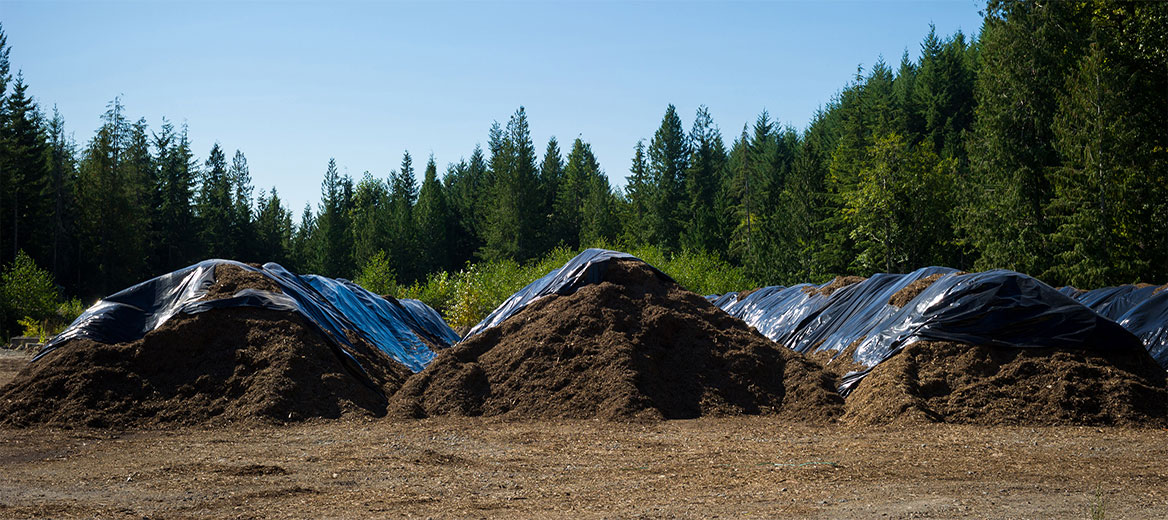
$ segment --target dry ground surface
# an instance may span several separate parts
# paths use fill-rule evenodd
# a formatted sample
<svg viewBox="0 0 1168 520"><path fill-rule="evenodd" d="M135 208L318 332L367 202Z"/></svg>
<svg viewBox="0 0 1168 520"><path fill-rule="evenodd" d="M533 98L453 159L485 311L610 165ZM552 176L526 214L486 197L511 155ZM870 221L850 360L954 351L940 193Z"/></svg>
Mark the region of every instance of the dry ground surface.
<svg viewBox="0 0 1168 520"><path fill-rule="evenodd" d="M1091 506L1101 504L1106 518L1168 518L1168 430L1064 427L977 427L946 425L874 428L804 425L762 416L641 423L590 421L507 422L487 419L442 418L417 421L361 420L318 421L284 426L236 426L222 429L106 430L0 430L0 518L325 518L400 517L639 518L703 517L744 518L1091 518ZM19 356L0 353L0 383L9 379Z"/></svg>

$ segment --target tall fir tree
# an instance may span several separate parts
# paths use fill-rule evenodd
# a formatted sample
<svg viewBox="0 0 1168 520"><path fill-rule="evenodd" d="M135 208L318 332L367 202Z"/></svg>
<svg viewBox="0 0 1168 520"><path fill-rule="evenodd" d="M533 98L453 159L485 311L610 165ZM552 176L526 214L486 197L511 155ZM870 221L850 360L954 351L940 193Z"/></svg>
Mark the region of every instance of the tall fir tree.
<svg viewBox="0 0 1168 520"><path fill-rule="evenodd" d="M292 212L284 208L275 186L269 194L262 190L257 200L255 225L255 243L253 248L256 257L266 262L274 262L285 265L289 262L293 236Z"/></svg>
<svg viewBox="0 0 1168 520"><path fill-rule="evenodd" d="M726 150L719 130L715 125L707 107L703 105L698 108L690 135L691 153L685 178L686 203L681 244L683 248L714 253L724 251L727 246L726 235L721 227L717 213L717 205L720 189L727 165Z"/></svg>
<svg viewBox="0 0 1168 520"><path fill-rule="evenodd" d="M647 154L648 173L650 181L653 186L649 215L650 243L668 251L678 250L680 239L681 222L683 217L685 174L688 167L689 148L680 118L677 114L674 105L670 104L667 108L661 124L650 143Z"/></svg>
<svg viewBox="0 0 1168 520"><path fill-rule="evenodd" d="M419 261L422 267L421 272L426 274L451 269L450 249L451 219L446 195L442 183L438 179L435 159L432 155L427 163L415 213L416 225L420 239L420 254Z"/></svg>
<svg viewBox="0 0 1168 520"><path fill-rule="evenodd" d="M196 205L199 233L205 257L232 259L237 254L233 233L234 207L232 183L229 176L226 158L221 146L216 141L204 162Z"/></svg>
<svg viewBox="0 0 1168 520"><path fill-rule="evenodd" d="M424 275L417 262L419 247L419 240L413 214L418 195L418 190L414 170L412 157L409 152L405 151L399 168L391 173L390 184L390 248L388 252L392 267L396 273L400 282L411 283Z"/></svg>
<svg viewBox="0 0 1168 520"><path fill-rule="evenodd" d="M315 271L319 274L334 277L352 277L355 271L352 255L352 237L349 230L353 191L352 182L348 176L342 176L339 172L334 158L330 158L322 184L321 195L316 223L318 236L316 240Z"/></svg>

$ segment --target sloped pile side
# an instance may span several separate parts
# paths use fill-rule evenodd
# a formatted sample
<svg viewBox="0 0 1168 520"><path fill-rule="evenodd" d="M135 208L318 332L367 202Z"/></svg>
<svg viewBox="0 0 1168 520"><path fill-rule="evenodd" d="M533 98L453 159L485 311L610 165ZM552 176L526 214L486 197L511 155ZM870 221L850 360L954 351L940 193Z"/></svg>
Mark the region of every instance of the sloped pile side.
<svg viewBox="0 0 1168 520"><path fill-rule="evenodd" d="M909 424L923 422L942 422L992 425L1163 425L1168 411L1168 396L1165 391L1165 372L1136 344L1098 349L1011 348L966 345L961 343L922 341L910 345L872 370L847 398L845 421L860 424Z"/></svg>
<svg viewBox="0 0 1168 520"><path fill-rule="evenodd" d="M609 261L599 283L582 286L570 295L549 295L534 301L513 316L440 354L429 368L411 378L392 400L389 413L418 417L452 414L540 418L666 419L735 414L773 414L788 418L816 421L830 420L842 413L842 400L834 391L834 382L816 364L777 345L642 262L626 259Z"/></svg>
<svg viewBox="0 0 1168 520"><path fill-rule="evenodd" d="M369 345L353 354L368 377L358 377L357 368L298 313L243 307L177 315L137 341L108 345L85 339L71 339L27 366L8 386L0 390L0 424L10 426L49 425L65 427L120 427L212 423L236 421L287 421L318 417L334 418L349 414L368 416L384 416L386 397L400 386L411 372Z"/></svg>

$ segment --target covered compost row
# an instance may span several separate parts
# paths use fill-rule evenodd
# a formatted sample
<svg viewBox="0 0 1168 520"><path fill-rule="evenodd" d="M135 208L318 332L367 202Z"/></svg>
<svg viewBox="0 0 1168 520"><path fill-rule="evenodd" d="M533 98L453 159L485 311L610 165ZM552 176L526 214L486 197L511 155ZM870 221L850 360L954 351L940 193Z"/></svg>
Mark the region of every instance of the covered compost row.
<svg viewBox="0 0 1168 520"><path fill-rule="evenodd" d="M1164 425L1168 409L1164 370L1168 292L1150 286L1085 291L1052 288L1031 277L1004 270L970 274L930 267L910 273L840 278L826 284L770 287L706 298L687 291L657 269L625 253L591 249L516 293L461 339L423 302L376 296L346 280L294 274L273 263L259 266L214 259L136 285L99 301L43 349L0 394L0 425L124 427L257 421L282 422L347 416L413 418L453 415L530 419L563 418L638 421L752 414L802 421L871 424L921 421L981 424L1067 424Z"/></svg>

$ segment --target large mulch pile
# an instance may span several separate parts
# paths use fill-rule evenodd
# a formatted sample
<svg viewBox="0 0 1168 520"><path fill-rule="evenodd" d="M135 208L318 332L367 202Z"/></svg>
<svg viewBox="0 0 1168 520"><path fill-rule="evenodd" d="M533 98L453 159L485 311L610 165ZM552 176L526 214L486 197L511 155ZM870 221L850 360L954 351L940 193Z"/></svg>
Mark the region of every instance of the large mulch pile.
<svg viewBox="0 0 1168 520"><path fill-rule="evenodd" d="M192 315L177 315L135 342L108 345L88 340L71 340L24 368L9 385L0 389L0 425L27 426L40 424L58 426L127 427L253 421L292 421L318 417L334 418L350 414L379 417L385 413L386 400L409 376L411 372L375 348L357 340L359 369L303 317L295 313L244 307L212 310ZM236 290L257 284L235 283L224 277L220 295L229 296ZM227 271L244 272L231 266Z"/></svg>
<svg viewBox="0 0 1168 520"><path fill-rule="evenodd" d="M1168 414L1168 397L1165 390L1165 372L1137 345L1091 350L1008 348L977 346L947 342L916 342L877 367L847 397L845 421L863 424L942 422L988 425L1137 425L1162 424Z"/></svg>
<svg viewBox="0 0 1168 520"><path fill-rule="evenodd" d="M842 414L842 400L834 390L835 381L813 362L770 341L740 321L719 310L702 297L684 289L639 261L615 261L609 266L601 283L585 286L570 295L543 297L502 323L440 354L429 368L411 378L391 401L390 414L418 417L445 415L480 415L516 418L598 418L614 420L645 420L687 418L709 415L770 414L798 420L828 421Z"/></svg>

